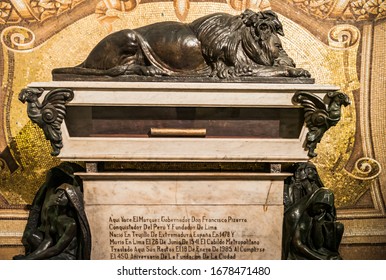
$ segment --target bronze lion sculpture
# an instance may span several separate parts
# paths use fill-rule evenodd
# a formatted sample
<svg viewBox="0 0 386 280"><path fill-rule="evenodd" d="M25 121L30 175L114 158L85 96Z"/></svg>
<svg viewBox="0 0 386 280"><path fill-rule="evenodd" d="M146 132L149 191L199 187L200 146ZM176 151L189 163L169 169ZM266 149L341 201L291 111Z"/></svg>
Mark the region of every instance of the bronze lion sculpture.
<svg viewBox="0 0 386 280"><path fill-rule="evenodd" d="M110 34L97 44L83 63L73 68L62 68L54 69L53 74L64 74L110 76L134 75L149 76L181 76L212 77L222 79L251 76L256 77L299 77L308 78L311 74L306 70L298 68L282 47L279 35L284 36L282 24L275 13L271 11L254 12L246 9L241 15L235 16L223 13L216 13L199 18L188 24L176 22L161 22L134 29L126 29Z"/></svg>

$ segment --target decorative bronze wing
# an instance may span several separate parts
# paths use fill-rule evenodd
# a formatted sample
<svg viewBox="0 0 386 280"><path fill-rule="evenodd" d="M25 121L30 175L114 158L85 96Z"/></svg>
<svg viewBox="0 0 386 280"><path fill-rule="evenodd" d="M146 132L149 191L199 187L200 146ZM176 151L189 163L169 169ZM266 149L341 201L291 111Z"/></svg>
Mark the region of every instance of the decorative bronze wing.
<svg viewBox="0 0 386 280"><path fill-rule="evenodd" d="M38 99L45 90L42 88L26 88L21 91L19 95L19 100L24 103L28 101L27 112L29 118L41 128L43 129L46 139L50 141L53 149L50 155L57 156L60 152L61 148L63 147L62 138L61 125L66 115L66 109L65 104L73 99L74 95L73 91L70 89L60 88L52 90L46 94L42 103Z"/></svg>
<svg viewBox="0 0 386 280"><path fill-rule="evenodd" d="M341 105L348 106L350 103L349 97L345 94L340 92L328 92L325 96L323 100L315 94L303 91L297 91L292 99L292 103L299 104L304 107L304 117L306 125L309 130L307 134L305 146L308 150L308 157L314 157L318 155L314 151L317 145L321 140L325 132L332 126L334 126L339 122L341 114Z"/></svg>

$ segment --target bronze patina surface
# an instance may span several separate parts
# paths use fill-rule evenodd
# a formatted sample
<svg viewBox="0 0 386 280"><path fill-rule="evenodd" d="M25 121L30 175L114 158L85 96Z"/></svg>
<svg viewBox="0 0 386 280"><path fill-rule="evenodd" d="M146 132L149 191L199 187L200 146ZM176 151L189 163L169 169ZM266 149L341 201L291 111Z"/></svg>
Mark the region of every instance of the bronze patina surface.
<svg viewBox="0 0 386 280"><path fill-rule="evenodd" d="M283 224L283 245L282 258L291 260L300 259L339 260L341 257L338 250L343 235L344 225L336 220L336 212L333 192L325 187L318 174L314 164L308 162L306 163L300 163L295 165L294 175L286 179L284 191L284 204L285 210Z"/></svg>
<svg viewBox="0 0 386 280"><path fill-rule="evenodd" d="M23 234L22 241L25 248L25 254L14 256L14 259L23 260L59 260L90 259L91 249L91 234L88 222L84 208L83 195L82 191L83 187L81 180L74 173L84 170L79 165L71 163L62 163L47 172L46 180L42 185L36 195L32 204L27 224Z"/></svg>
<svg viewBox="0 0 386 280"><path fill-rule="evenodd" d="M188 24L170 21L161 22L134 29L126 29L110 34L96 45L84 62L75 67L53 69L53 80L116 80L141 81L191 81L195 82L212 81L229 81L299 83L313 83L309 72L301 68L296 68L296 64L283 48L279 36L284 36L282 24L275 13L271 11L254 12L246 9L241 15L235 16L224 13L216 13L199 18ZM271 79L282 76L283 80Z"/></svg>

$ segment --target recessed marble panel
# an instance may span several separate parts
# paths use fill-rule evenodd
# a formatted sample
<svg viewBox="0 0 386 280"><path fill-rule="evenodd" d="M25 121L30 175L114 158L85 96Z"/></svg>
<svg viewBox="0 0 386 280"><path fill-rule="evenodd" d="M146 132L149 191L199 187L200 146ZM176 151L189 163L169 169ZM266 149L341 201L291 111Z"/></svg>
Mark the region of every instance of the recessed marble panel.
<svg viewBox="0 0 386 280"><path fill-rule="evenodd" d="M283 179L290 174L250 173L165 173L86 173L80 174L84 183L84 188L86 211L90 223L93 243L92 250L92 259L261 259L281 259L281 249L283 207L282 203Z"/></svg>
<svg viewBox="0 0 386 280"><path fill-rule="evenodd" d="M86 209L91 228L93 244L92 249L92 259L172 259L176 260L191 259L203 260L208 259L251 259L255 260L264 259L280 259L281 255L282 222L283 208L279 206L247 205L177 205L88 205Z"/></svg>

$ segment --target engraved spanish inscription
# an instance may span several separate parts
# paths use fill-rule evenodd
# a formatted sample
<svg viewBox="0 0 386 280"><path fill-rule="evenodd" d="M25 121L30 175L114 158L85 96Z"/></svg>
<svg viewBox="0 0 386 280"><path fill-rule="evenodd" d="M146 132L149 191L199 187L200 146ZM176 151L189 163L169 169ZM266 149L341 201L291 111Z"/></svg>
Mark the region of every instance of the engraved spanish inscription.
<svg viewBox="0 0 386 280"><path fill-rule="evenodd" d="M262 260L281 258L282 220L277 218L283 216L283 177L289 175L272 173L262 174L240 173L145 173L108 174L111 178L103 174L82 174L85 192L87 213L93 235L92 259L127 259L150 260L154 259L187 260L193 259L200 260L215 259L220 260L235 259L239 260L246 259Z"/></svg>
<svg viewBox="0 0 386 280"><path fill-rule="evenodd" d="M257 237L242 236L235 230L229 230L228 225L235 229L248 223L248 219L231 216L226 216L218 218L212 218L206 215L198 217L194 216L184 217L164 216L160 216L151 218L144 216L122 216L118 217L110 216L108 225L109 231L110 259L117 259L225 259L240 259L239 255L245 253L264 253L266 249Z"/></svg>

